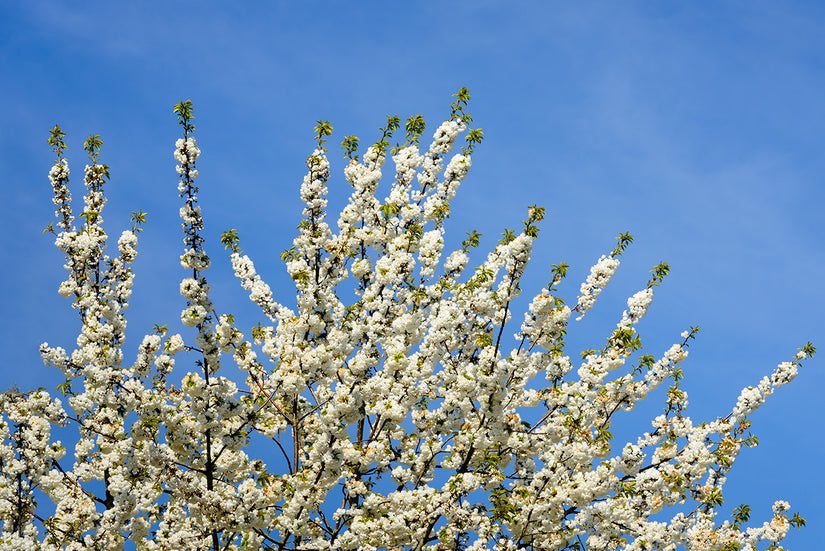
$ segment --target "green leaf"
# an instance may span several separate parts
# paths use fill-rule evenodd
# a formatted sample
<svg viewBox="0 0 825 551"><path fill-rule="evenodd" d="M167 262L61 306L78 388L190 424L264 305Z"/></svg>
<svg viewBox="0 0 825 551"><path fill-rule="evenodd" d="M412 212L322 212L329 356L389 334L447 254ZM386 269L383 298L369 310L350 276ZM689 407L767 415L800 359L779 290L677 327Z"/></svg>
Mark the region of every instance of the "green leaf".
<svg viewBox="0 0 825 551"><path fill-rule="evenodd" d="M422 114L418 114L408 118L405 125L406 135L406 141L405 146L407 146L419 143L420 137L425 129L426 125Z"/></svg>
<svg viewBox="0 0 825 551"><path fill-rule="evenodd" d="M231 249L233 253L238 253L238 254L242 252L238 246L239 240L239 235L237 230L233 228L225 231L221 234L220 238L220 242L224 245L225 249Z"/></svg>
<svg viewBox="0 0 825 551"><path fill-rule="evenodd" d="M183 128L185 137L186 137L193 132L195 127L191 124L191 120L194 119L192 100L184 100L174 106L173 112L177 114L178 122Z"/></svg>
<svg viewBox="0 0 825 551"><path fill-rule="evenodd" d="M515 238L515 233L513 230L504 228L506 229L500 235L503 237L499 240L499 244L505 245L511 243Z"/></svg>
<svg viewBox="0 0 825 551"><path fill-rule="evenodd" d="M465 253L469 251L470 248L475 248L479 246L480 239L481 235L477 230L472 230L469 232L465 232L468 237L462 241L462 249Z"/></svg>
<svg viewBox="0 0 825 551"><path fill-rule="evenodd" d="M133 231L138 232L142 231L142 228L138 227L142 224L146 223L146 215L148 214L140 209L137 211L132 211L131 213L130 220L133 224Z"/></svg>
<svg viewBox="0 0 825 551"><path fill-rule="evenodd" d="M356 154L358 148L359 138L355 136L345 136L341 144L341 148L345 151L344 156L349 159L357 161L358 157Z"/></svg>
<svg viewBox="0 0 825 551"><path fill-rule="evenodd" d="M326 138L332 134L333 127L329 121L316 120L317 124L314 128L315 132L315 139L318 145L318 149L322 151L326 151L326 148L322 146L326 142Z"/></svg>
<svg viewBox="0 0 825 551"><path fill-rule="evenodd" d="M629 233L620 233L619 237L616 238L617 244L613 251L611 252L611 256L620 256L633 241L633 236Z"/></svg>
<svg viewBox="0 0 825 551"><path fill-rule="evenodd" d="M480 144L484 137L483 131L480 127L476 129L470 129L465 139L467 143L462 149L462 154L469 156L474 151L475 145Z"/></svg>
<svg viewBox="0 0 825 551"><path fill-rule="evenodd" d="M63 141L63 137L66 135L57 124L48 132L50 133L49 137L47 141L52 148L58 156L59 159L66 148L65 142Z"/></svg>

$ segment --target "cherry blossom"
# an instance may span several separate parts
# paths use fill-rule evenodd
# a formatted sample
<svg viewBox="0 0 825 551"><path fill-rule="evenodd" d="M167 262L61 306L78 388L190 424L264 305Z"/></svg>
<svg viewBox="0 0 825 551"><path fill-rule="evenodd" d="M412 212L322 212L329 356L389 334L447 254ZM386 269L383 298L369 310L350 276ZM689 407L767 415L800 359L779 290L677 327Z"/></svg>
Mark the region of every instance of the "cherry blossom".
<svg viewBox="0 0 825 551"><path fill-rule="evenodd" d="M79 228L73 215L63 132L55 126L48 141L58 156L49 174L56 207L55 245L64 255L67 274L58 291L78 312L80 327L74 350L42 344L42 361L65 376L58 398L43 389L0 394L0 549L291 550L469 550L564 549L635 550L776 549L791 528L805 523L780 500L761 525L747 526L751 508L740 505L729 520L717 519L727 475L742 448L754 446L749 417L777 389L795 378L803 360L815 352L810 342L738 397L733 407L714 420L694 423L686 414L687 395L680 387L682 365L699 328L691 328L658 356L641 354L640 325L669 266L655 266L646 287L631 297L615 328L601 346L571 357L564 347L572 321L590 311L616 271L633 236L621 234L614 249L592 267L572 308L558 293L568 265L554 265L552 281L533 295L515 335L507 331L545 212L530 206L521 231L508 230L477 267L469 268L480 235L472 231L459 249L445 251L445 221L483 134L466 111L470 95L463 87L425 150L420 145L426 126L420 114L405 121L392 116L359 160L357 138L346 136L344 178L353 190L333 229L327 221L330 123L320 120L299 193L305 206L298 234L281 257L295 285L296 308L286 308L241 250L235 229L222 234L232 270L261 312L261 321L245 334L230 311L219 311L211 299L207 274L214 262L206 252L196 167L201 151L194 137L192 102L183 101L174 108L183 132L174 147L183 236L180 320L192 335L168 334L165 324L143 337L133 364L126 363L122 350L143 212L133 213L133 226L119 234L116 256L108 256L102 213L110 170L102 161L100 136L86 140L85 193ZM616 442L610 428L614 419L669 381L664 410L633 442ZM68 446L53 438L53 427L75 428L76 439ZM389 191L378 191L385 172L392 174ZM171 381L176 365L183 377ZM453 152L465 132L465 146Z"/></svg>

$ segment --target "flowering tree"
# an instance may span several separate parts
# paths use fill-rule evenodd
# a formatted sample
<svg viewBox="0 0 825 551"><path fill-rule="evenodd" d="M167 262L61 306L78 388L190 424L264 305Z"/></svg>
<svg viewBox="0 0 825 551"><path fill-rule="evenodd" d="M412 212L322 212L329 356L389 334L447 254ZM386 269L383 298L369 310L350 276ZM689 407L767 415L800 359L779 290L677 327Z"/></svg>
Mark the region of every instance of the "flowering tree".
<svg viewBox="0 0 825 551"><path fill-rule="evenodd" d="M746 529L750 509L743 504L728 521L716 521L725 477L742 446L753 446L748 417L774 390L794 378L801 361L815 351L810 343L753 387L743 390L734 408L716 420L695 425L685 414L687 396L680 388L681 364L699 328L688 329L660 358L641 354L636 328L669 266L657 265L602 346L584 352L577 368L563 346L571 315L585 316L613 275L632 237L621 233L613 250L594 265L572 307L555 294L568 266L554 264L550 284L534 297L512 341L504 335L544 210L531 206L521 232L508 231L479 267L466 270L480 234L471 231L460 249L444 254L444 221L483 132L469 129L468 90L462 89L426 151L419 150L425 124L420 114L406 121L404 143L389 145L402 120L389 116L376 142L359 157L357 137L344 137L345 177L354 190L333 231L326 220L329 122L319 121L300 194L305 205L298 235L282 257L298 291L295 311L278 302L239 247L238 233L231 229L221 236L236 276L265 317L246 340L230 313L218 312L210 300L198 191L192 104L187 100L174 107L184 135L175 145L185 245L180 291L187 302L180 319L196 333L190 345L161 326L143 338L136 361L127 366L122 353L138 235L146 214L133 212L133 227L119 236L116 256L108 256L102 215L109 167L100 161L100 136L91 136L83 145L89 157L81 228L74 225L63 131L56 125L48 141L58 157L49 175L57 205L56 246L65 254L68 277L58 288L80 315L81 329L73 352L42 344L41 358L67 378L57 389L67 397L68 409L44 390L1 394L0 548L9 550L104 549L188 550L479 549L776 549L790 527L805 523L779 500L766 523ZM612 419L670 380L665 410L636 441L617 446L610 431ZM54 424L78 429L73 457L50 435ZM390 194L383 202L376 195L388 153L395 165ZM177 385L168 380L177 361L192 368ZM224 374L229 358L245 376L243 384ZM467 145L450 157L462 131Z"/></svg>

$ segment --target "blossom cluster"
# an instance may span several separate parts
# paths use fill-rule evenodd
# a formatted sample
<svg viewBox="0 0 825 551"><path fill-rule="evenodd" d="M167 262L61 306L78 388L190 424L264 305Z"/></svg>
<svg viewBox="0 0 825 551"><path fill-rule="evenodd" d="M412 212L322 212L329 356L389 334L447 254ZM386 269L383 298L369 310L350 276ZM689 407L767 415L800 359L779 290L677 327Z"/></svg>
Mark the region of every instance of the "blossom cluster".
<svg viewBox="0 0 825 551"><path fill-rule="evenodd" d="M627 307L603 347L583 352L580 363L564 350L572 314L585 315L616 272L628 235L592 268L572 309L554 287L567 271L557 265L553 282L533 296L514 340L506 332L545 210L531 206L522 233L508 232L474 270L467 270L479 236L473 231L459 249L445 252L444 223L456 194L471 167L471 146L480 140L480 130L469 131L467 148L451 154L471 119L464 110L470 93L461 89L450 117L434 131L430 147L421 151L422 119L407 120L407 142L390 149L388 139L401 123L390 117L380 139L358 159L349 140L350 160L343 173L353 191L333 230L326 220L330 165L324 143L332 127L319 121L317 146L309 156L299 196L305 205L298 234L282 256L296 289L296 307L285 307L238 247L235 230L223 234L234 273L264 318L246 339L231 313L217 311L205 273L212 263L205 251L196 164L200 151L193 136L191 101L174 107L184 133L175 146L184 243L181 324L196 331L191 343L159 326L142 340L134 364L123 366L124 315L131 293L138 227L122 232L116 258L108 258L101 214L109 168L99 161L100 139L90 137L82 229L73 227L64 147L59 129L49 139L59 156L50 174L59 219L55 245L65 254L68 277L58 289L79 311L81 328L74 351L42 344L41 358L67 378L60 388L69 407L43 390L0 394L0 549L123 549L129 542L146 550L371 550L382 549L509 551L517 549L674 550L774 548L801 519L779 500L762 526L746 527L750 509L738 508L732 520L717 521L726 476L741 449L752 445L749 416L778 388L795 378L802 361L815 350L809 345L741 395L731 411L711 422L695 423L686 415L687 394L678 387L695 327L658 357L637 354L642 342L637 329L667 268L660 265L645 289L628 298ZM614 419L670 380L665 411L634 441L618 445L609 429ZM79 429L73 455L50 434L54 424ZM394 165L392 186L382 200L378 190L388 158ZM170 381L177 366L184 370L177 384ZM44 517L45 495L55 507ZM238 371L226 373L230 357Z"/></svg>

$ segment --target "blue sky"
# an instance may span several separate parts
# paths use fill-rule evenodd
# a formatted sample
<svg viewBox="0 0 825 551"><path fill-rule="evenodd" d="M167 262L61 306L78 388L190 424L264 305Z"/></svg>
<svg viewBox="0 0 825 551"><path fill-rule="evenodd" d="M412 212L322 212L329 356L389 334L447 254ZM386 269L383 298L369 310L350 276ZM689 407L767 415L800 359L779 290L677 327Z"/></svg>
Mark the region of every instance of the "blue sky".
<svg viewBox="0 0 825 551"><path fill-rule="evenodd" d="M483 233L482 250L490 249L504 227L518 228L528 205L538 203L548 211L524 284L525 302L547 282L552 263L567 262L572 267L562 293L572 302L592 263L611 249L620 230L637 237L612 284L586 319L570 328L569 353L600 344L620 317L626 298L645 285L650 267L666 260L673 267L639 328L647 353L660 355L690 324L703 327L685 366L690 415L697 421L729 412L741 388L753 384L811 339L823 352L805 365L796 381L776 394L752 418L760 447L742 452L726 486L729 506L751 503L756 523L768 517L773 499L787 499L810 525L786 539L789 549L814 548L825 520L821 397L825 350L825 225L821 211L825 198L825 6L816 2L520 2L517 9L495 1L402 3L364 2L178 2L171 4L96 2L75 3L42 0L0 6L0 124L2 335L1 386L56 386L61 380L42 366L36 350L41 341L71 349L79 326L74 310L55 292L63 276L62 257L42 230L54 217L47 174L54 156L46 145L47 130L57 123L66 131L75 202L82 198L83 140L91 133L103 136L103 160L113 168L104 220L115 238L138 208L148 212L148 224L140 239L126 350L130 362L142 337L157 322L179 331L181 234L172 150L178 131L171 108L183 98L195 103L202 205L213 266L208 275L219 310L235 311L243 328L259 320L233 276L217 237L223 229L238 228L242 245L283 302L290 302L292 287L277 255L290 245L300 214L299 189L316 119L332 121L330 210L337 214L349 193L337 144L351 133L371 144L386 114L425 115L429 134L448 113L452 94L464 85L472 91L470 111L485 134L446 226L453 244L474 227ZM628 435L647 430L664 397L660 392L623 424Z"/></svg>

